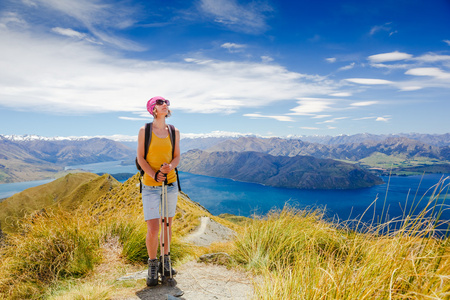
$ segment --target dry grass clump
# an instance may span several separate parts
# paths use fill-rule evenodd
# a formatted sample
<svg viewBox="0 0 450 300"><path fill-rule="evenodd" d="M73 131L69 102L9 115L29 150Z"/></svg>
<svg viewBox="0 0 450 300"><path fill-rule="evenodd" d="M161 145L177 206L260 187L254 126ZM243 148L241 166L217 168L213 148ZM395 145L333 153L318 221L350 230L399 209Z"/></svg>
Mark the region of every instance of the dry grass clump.
<svg viewBox="0 0 450 300"><path fill-rule="evenodd" d="M325 222L321 211L303 211L287 207L281 211L273 211L267 217L254 220L238 238L233 256L250 270L261 275L262 280L255 283L255 299L446 299L450 299L450 240L431 237L435 228L435 220L430 219L414 220L415 230L410 226L405 230L400 230L383 235L379 234L388 225L382 224L382 229L374 228L365 232L356 232L337 224Z"/></svg>
<svg viewBox="0 0 450 300"><path fill-rule="evenodd" d="M0 249L0 297L11 299L38 298L49 286L59 280L69 277L79 277L88 273L100 259L97 252L99 247L98 236L95 231L93 233L90 220L61 210L50 212L42 212L21 220L19 233L9 234L6 239L6 246Z"/></svg>

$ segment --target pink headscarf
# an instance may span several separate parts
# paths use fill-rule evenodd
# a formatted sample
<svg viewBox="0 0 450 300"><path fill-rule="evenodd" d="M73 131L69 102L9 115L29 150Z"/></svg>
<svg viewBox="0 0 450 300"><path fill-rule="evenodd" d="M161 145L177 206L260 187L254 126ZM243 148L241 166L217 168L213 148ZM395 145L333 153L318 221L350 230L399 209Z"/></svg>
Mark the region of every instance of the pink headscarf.
<svg viewBox="0 0 450 300"><path fill-rule="evenodd" d="M153 115L153 110L156 104L156 101L159 100L165 100L163 101L167 100L161 96L156 96L152 98L147 102L147 109L150 114Z"/></svg>

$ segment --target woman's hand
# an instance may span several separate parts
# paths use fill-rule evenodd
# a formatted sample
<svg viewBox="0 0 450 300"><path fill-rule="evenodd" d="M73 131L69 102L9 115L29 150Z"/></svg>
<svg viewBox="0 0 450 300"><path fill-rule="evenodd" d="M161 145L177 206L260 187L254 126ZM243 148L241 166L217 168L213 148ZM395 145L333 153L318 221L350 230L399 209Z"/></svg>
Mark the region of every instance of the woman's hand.
<svg viewBox="0 0 450 300"><path fill-rule="evenodd" d="M161 167L160 170L160 172L167 174L172 170L171 165L171 164L164 163Z"/></svg>
<svg viewBox="0 0 450 300"><path fill-rule="evenodd" d="M168 175L164 173L159 170L158 170L155 175L155 181L159 182L163 182L166 178L166 175Z"/></svg>

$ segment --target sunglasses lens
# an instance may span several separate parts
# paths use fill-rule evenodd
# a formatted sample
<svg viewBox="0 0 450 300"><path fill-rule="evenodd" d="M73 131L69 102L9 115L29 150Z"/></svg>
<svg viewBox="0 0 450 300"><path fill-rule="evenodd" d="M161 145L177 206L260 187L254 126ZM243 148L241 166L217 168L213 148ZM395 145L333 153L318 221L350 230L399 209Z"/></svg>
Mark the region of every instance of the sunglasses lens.
<svg viewBox="0 0 450 300"><path fill-rule="evenodd" d="M164 105L162 104L166 103L168 107L170 105L170 101L168 100L162 100L160 99L156 101L156 104L159 105Z"/></svg>

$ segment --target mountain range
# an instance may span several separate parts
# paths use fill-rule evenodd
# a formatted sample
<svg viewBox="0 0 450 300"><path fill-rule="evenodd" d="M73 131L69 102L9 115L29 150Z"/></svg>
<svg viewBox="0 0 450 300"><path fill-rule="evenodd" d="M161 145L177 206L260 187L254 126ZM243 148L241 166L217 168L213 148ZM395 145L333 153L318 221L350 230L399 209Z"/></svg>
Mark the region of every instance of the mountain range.
<svg viewBox="0 0 450 300"><path fill-rule="evenodd" d="M439 147L427 144L407 138L392 137L381 141L369 141L358 143L327 145L316 143L311 143L296 139L269 138L242 137L236 140L227 140L207 149L208 152L223 151L231 151L235 152L248 151L254 151L276 155L292 156L301 155L310 155L319 158L326 158L356 161L370 156L375 153L382 153L388 155L402 155L407 158L420 157L424 157L442 160L450 160L450 146Z"/></svg>
<svg viewBox="0 0 450 300"><path fill-rule="evenodd" d="M125 146L118 142L103 138L81 139L38 139L34 138L26 139L14 139L0 136L0 183L43 179L55 177L55 173L63 171L65 166L109 161L130 159L135 156L135 150Z"/></svg>
<svg viewBox="0 0 450 300"><path fill-rule="evenodd" d="M367 187L383 183L381 179L356 165L329 159L322 159L299 155L291 157L287 156L275 156L259 152L246 151L238 152L209 152L198 150L192 150L183 154L179 169L185 172L210 176L228 178L240 181L258 183L271 186L306 189L351 189Z"/></svg>
<svg viewBox="0 0 450 300"><path fill-rule="evenodd" d="M195 163L189 161L193 155L183 155L195 148L209 153L224 152L251 152L283 157L309 156L318 159L333 159L357 164L364 169L379 175L395 174L399 175L418 174L425 172L432 173L450 173L450 134L435 135L425 134L406 134L386 135L356 134L358 135L329 137L319 136L279 138L267 138L252 136L230 136L182 138L180 144L182 154L182 165L192 167ZM134 161L135 155L135 150L119 142L103 138L48 138L31 135L19 136L12 136L0 135L0 183L23 181L51 178L61 176L65 166L118 160L127 161ZM215 158L220 159L220 155L214 154L209 159ZM272 185L279 186L281 181L276 183L272 178ZM224 165L218 160L213 163L218 166ZM207 174L196 167L198 174ZM262 170L256 165L257 169L264 174ZM228 178L234 178L229 173Z"/></svg>
<svg viewBox="0 0 450 300"><path fill-rule="evenodd" d="M327 136L300 136L292 135L280 139L287 140L300 140L304 142L326 145L357 144L367 142L373 142L377 141L381 142L390 138L405 138L416 141L439 147L450 146L450 133L442 134L422 134L416 133L384 134L378 134L360 133L362 134L349 135ZM195 149L205 150L227 140L236 140L240 138L248 138L269 139L275 137L267 137L252 135L222 135L218 134L214 136L209 135L204 137L198 136L192 137L188 136L183 138L183 134L180 142L181 152L186 152Z"/></svg>

